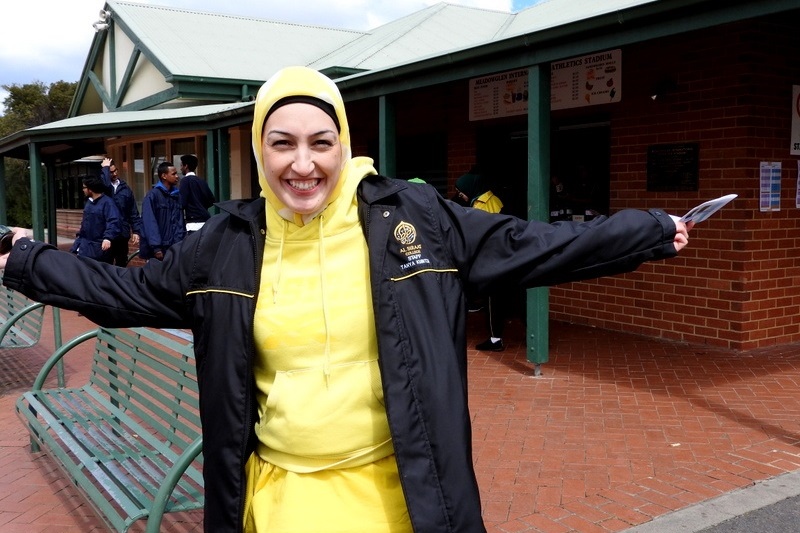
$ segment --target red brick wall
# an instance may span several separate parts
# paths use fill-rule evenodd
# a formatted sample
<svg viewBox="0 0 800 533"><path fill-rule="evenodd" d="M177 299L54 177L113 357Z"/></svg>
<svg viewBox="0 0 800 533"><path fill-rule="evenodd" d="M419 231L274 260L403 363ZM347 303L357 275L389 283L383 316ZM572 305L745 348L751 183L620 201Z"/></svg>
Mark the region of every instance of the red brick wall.
<svg viewBox="0 0 800 533"><path fill-rule="evenodd" d="M795 33L797 21L774 19L683 35L623 49L623 100L610 111L612 139L611 158L611 209L660 207L678 215L700 201L731 192L739 194L734 203L697 227L691 234L691 245L675 260L645 266L635 273L587 282L575 283L551 289L551 314L553 318L666 338L745 349L800 341L800 211L794 207L798 157L789 155L789 142L792 84L800 84L800 69L796 60L800 52ZM700 147L699 191L693 192L646 192L646 155L649 144L698 142ZM780 212L759 211L759 164L762 160L782 162L782 192ZM673 91L653 100L649 98L653 86L666 76L677 82Z"/></svg>

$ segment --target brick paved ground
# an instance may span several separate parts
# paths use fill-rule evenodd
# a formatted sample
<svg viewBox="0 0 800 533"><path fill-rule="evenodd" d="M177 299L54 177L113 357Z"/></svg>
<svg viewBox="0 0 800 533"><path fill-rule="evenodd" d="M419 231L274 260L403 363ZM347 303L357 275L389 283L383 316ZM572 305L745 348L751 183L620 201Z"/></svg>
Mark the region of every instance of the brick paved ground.
<svg viewBox="0 0 800 533"><path fill-rule="evenodd" d="M800 344L740 354L719 348L664 342L584 327L552 324L550 362L542 366L543 376L534 377L533 368L524 358L522 326L514 321L509 328L506 351L498 353L469 352L470 393L473 418L475 462L482 491L485 522L490 533L620 531L662 515L800 467ZM45 454L29 452L27 435L12 406L52 349L52 332L46 332L41 345L27 350L0 350L0 533L84 532L105 530L102 522ZM201 512L167 518L164 530L181 532L200 531ZM88 357L74 358L67 368L68 385L85 382L88 365ZM90 323L72 313L64 312L64 340L90 328ZM470 314L470 346L482 340L481 313Z"/></svg>

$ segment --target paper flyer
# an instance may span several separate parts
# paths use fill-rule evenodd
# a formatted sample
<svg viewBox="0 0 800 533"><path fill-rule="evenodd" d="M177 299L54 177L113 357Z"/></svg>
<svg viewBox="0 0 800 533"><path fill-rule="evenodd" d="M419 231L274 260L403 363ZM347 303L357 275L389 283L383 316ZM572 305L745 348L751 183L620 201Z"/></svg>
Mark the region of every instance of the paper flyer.
<svg viewBox="0 0 800 533"><path fill-rule="evenodd" d="M731 201L739 195L735 194L729 194L724 196L705 202L696 206L690 210L679 219L683 222L693 222L696 224L705 220Z"/></svg>
<svg viewBox="0 0 800 533"><path fill-rule="evenodd" d="M796 208L800 208L800 160L797 161L798 168L797 179L796 200Z"/></svg>
<svg viewBox="0 0 800 533"><path fill-rule="evenodd" d="M781 162L760 162L760 212L780 211L781 181Z"/></svg>

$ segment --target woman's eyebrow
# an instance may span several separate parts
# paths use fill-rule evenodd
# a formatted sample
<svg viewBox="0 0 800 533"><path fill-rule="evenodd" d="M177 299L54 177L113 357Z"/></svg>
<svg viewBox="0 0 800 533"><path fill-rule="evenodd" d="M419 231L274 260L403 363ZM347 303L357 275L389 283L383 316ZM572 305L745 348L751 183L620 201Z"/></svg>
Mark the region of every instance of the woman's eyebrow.
<svg viewBox="0 0 800 533"><path fill-rule="evenodd" d="M295 134L279 129L272 129L267 131L266 136L272 135L273 134L291 136L296 136ZM331 134L335 135L338 133L333 129L326 128L313 133L311 133L310 136L317 136L327 134Z"/></svg>

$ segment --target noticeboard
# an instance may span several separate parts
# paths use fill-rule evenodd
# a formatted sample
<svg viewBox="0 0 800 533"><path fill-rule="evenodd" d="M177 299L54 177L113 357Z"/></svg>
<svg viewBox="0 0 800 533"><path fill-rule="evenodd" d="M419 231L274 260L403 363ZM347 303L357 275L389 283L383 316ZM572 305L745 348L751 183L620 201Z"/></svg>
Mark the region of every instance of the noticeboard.
<svg viewBox="0 0 800 533"><path fill-rule="evenodd" d="M699 145L695 143L682 143L680 144L662 144L649 146L647 152L647 191L698 191L699 157Z"/></svg>

